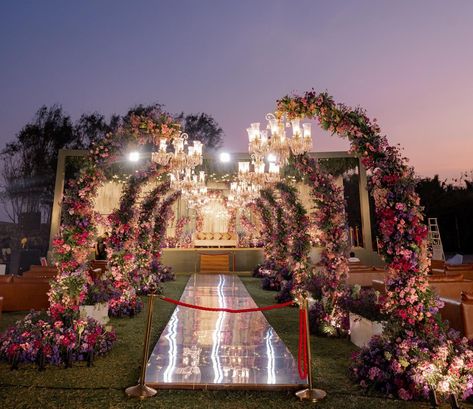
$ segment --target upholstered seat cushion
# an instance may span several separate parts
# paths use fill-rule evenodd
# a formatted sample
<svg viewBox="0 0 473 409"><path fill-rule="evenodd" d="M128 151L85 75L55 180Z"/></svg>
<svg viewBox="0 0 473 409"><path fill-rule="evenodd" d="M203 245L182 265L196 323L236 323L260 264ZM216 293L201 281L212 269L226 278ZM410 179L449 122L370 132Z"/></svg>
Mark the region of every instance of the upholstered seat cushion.
<svg viewBox="0 0 473 409"><path fill-rule="evenodd" d="M433 275L428 277L428 281L431 282L452 282L461 281L465 280L463 274L453 274L449 275Z"/></svg>

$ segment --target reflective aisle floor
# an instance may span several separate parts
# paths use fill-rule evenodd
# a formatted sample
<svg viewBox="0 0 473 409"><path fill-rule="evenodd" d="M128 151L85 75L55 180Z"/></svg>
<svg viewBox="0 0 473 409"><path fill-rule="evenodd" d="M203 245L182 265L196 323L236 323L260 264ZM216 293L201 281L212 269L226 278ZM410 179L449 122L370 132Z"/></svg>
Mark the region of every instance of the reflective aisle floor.
<svg viewBox="0 0 473 409"><path fill-rule="evenodd" d="M295 389L302 387L306 380L301 381L297 369L297 362L261 312L237 314L221 312L206 312L177 306L150 357L146 373L146 384L158 388L219 389ZM211 274L196 274L191 276L181 297L181 301L202 306L238 309L256 307L255 303L237 275Z"/></svg>

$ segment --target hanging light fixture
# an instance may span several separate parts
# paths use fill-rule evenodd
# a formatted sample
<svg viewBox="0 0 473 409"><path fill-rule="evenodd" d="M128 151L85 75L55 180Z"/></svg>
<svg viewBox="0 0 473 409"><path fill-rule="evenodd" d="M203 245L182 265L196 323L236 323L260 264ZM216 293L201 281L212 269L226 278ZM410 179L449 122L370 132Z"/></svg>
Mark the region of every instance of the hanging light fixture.
<svg viewBox="0 0 473 409"><path fill-rule="evenodd" d="M202 150L203 146L201 141L193 141L192 147L188 143L188 135L185 133L181 133L180 135L172 139L171 144L174 150L173 152L168 152L168 148L169 146L167 138L160 138L158 151L152 153L152 160L157 163L164 166L169 166L173 172L184 172L187 167L191 169L202 164Z"/></svg>
<svg viewBox="0 0 473 409"><path fill-rule="evenodd" d="M284 117L278 119L273 113L268 113L265 118L268 122L267 127L271 136L268 136L268 132L260 130L260 123L252 123L247 130L249 139L249 151L255 164L259 164L264 161L264 157L269 154L273 160L271 160L281 166L287 162L291 152L295 155L300 155L309 151L312 147L311 124L307 123L301 124L300 119L295 119L287 123ZM291 127L292 129L292 138L287 137L285 129Z"/></svg>

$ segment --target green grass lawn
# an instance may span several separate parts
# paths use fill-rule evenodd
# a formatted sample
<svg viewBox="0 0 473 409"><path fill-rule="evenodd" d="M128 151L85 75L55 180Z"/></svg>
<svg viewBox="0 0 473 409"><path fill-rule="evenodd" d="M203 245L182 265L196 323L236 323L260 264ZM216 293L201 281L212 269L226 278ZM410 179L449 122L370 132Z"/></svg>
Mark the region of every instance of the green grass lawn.
<svg viewBox="0 0 473 409"><path fill-rule="evenodd" d="M225 409L256 408L294 408L313 407L308 403L301 403L290 392L220 391L159 391L156 397L141 402L126 397L123 390L128 386L136 384L139 374L145 319L145 314L141 313L137 318L112 319L112 324L116 329L118 340L111 352L105 357L97 359L91 369L82 364L75 364L73 368L68 369L49 367L43 372L38 372L33 366L25 365L12 372L7 364L0 364L0 408L136 408L171 408L175 409L198 408L221 408ZM323 408L429 408L426 403L409 403L372 396L365 396L361 390L349 380L348 371L349 358L355 348L348 340L313 337L314 378L318 387L327 391L328 397L316 406ZM265 312L266 317L296 357L297 354L298 330L298 313L293 307ZM161 301L156 301L152 342L153 346L169 319L174 307ZM273 303L274 293L261 290L259 280L249 277L241 278L258 305L268 305ZM170 297L179 298L189 276L178 275L176 282L165 283L165 294ZM4 313L0 325L0 332L25 314Z"/></svg>

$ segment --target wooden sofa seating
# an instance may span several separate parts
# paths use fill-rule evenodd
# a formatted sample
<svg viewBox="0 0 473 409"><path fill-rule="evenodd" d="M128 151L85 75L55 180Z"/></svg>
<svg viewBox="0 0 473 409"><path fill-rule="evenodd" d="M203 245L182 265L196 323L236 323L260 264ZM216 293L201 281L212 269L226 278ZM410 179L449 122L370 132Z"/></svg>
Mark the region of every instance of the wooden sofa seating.
<svg viewBox="0 0 473 409"><path fill-rule="evenodd" d="M471 280L473 280L473 269L463 270L459 270L454 269L456 270L446 270L445 272L445 276L449 277L452 276L459 274L463 275L464 279Z"/></svg>
<svg viewBox="0 0 473 409"><path fill-rule="evenodd" d="M1 320L2 313L3 307L3 297L0 296L0 322Z"/></svg>
<svg viewBox="0 0 473 409"><path fill-rule="evenodd" d="M195 247L237 247L238 243L238 235L235 233L225 233L203 232L196 232L193 237L193 242Z"/></svg>
<svg viewBox="0 0 473 409"><path fill-rule="evenodd" d="M46 309L49 307L48 295L47 294L50 288L49 279L42 277L31 277L13 276L9 275L0 277L0 297L3 297L3 311L27 311L33 309L37 310Z"/></svg>
<svg viewBox="0 0 473 409"><path fill-rule="evenodd" d="M462 274L454 274L456 275L436 276L429 276L429 285L432 289L439 297L460 300L462 292L473 292L473 280L465 280Z"/></svg>
<svg viewBox="0 0 473 409"><path fill-rule="evenodd" d="M55 266L47 266L31 265L29 270L24 272L22 276L25 277L40 277L53 279L57 274L59 272Z"/></svg>
<svg viewBox="0 0 473 409"><path fill-rule="evenodd" d="M445 264L445 270L448 271L456 271L473 270L473 263L467 263L469 264L465 264L453 265Z"/></svg>
<svg viewBox="0 0 473 409"><path fill-rule="evenodd" d="M461 300L440 297L444 303L444 307L440 311L443 320L447 320L450 327L460 332L461 334L469 339L473 339L473 293L461 293Z"/></svg>

